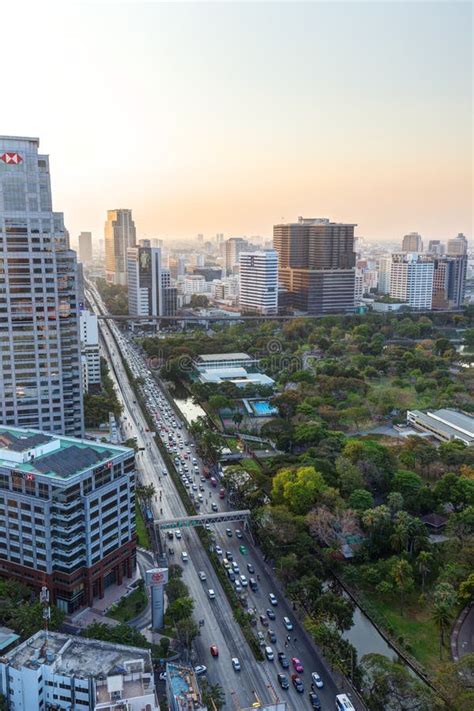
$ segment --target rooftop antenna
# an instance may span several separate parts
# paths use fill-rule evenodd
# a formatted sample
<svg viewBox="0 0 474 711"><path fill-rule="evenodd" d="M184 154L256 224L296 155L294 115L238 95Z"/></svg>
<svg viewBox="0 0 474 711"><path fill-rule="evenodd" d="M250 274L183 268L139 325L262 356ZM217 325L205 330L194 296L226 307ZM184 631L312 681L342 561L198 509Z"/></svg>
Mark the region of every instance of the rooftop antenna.
<svg viewBox="0 0 474 711"><path fill-rule="evenodd" d="M46 643L48 638L48 634L49 624L51 616L50 601L49 591L45 584L41 589L40 596L40 604L42 605L43 611L42 615L44 624L45 642Z"/></svg>

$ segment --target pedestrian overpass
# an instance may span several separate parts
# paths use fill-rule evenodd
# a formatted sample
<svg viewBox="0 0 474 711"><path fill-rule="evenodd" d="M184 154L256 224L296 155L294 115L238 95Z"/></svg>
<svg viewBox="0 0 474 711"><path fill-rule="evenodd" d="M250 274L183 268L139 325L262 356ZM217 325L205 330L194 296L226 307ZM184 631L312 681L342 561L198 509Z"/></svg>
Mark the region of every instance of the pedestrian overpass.
<svg viewBox="0 0 474 711"><path fill-rule="evenodd" d="M233 511L205 514L172 518L170 519L155 519L154 524L160 530L174 529L203 526L207 524L227 523L247 521L250 516L250 510L240 510L238 511Z"/></svg>

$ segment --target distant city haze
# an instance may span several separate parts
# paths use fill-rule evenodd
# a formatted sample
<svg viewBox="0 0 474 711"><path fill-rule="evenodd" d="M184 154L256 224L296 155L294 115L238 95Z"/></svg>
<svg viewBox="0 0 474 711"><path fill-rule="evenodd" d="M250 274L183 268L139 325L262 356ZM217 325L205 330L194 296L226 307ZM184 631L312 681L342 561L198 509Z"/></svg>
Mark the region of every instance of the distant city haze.
<svg viewBox="0 0 474 711"><path fill-rule="evenodd" d="M356 233L370 240L399 241L407 232L418 231L424 240L449 238L461 232L472 238L472 4L465 2L331 3L196 3L92 4L67 7L40 2L37 7L2 7L2 103L1 134L41 137L40 152L50 154L55 210L63 211L71 237L92 230L94 242L103 237L107 209L132 209L138 237L190 238L198 233L271 237L274 224L310 215L359 224Z"/></svg>

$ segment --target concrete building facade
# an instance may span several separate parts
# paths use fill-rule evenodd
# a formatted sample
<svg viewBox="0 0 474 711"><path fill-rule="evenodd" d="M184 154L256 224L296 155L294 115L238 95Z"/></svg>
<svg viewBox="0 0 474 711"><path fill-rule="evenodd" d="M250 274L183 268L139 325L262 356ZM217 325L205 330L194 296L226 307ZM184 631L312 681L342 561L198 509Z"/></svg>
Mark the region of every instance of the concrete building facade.
<svg viewBox="0 0 474 711"><path fill-rule="evenodd" d="M278 253L274 250L262 250L251 252L241 252L239 256L239 273L240 277L239 288L239 302L241 311L245 313L252 313L264 315L273 315L278 313Z"/></svg>
<svg viewBox="0 0 474 711"><path fill-rule="evenodd" d="M161 248L150 246L149 240L141 240L139 246L128 248L127 253L127 270L129 314L133 316L173 316L176 312L176 289L171 286L170 272L162 266L162 257Z"/></svg>
<svg viewBox="0 0 474 711"><path fill-rule="evenodd" d="M101 383L100 353L99 344L99 336L97 315L85 309L80 312L80 332L83 385L84 392L92 392L100 389Z"/></svg>
<svg viewBox="0 0 474 711"><path fill-rule="evenodd" d="M129 209L117 209L107 211L107 219L104 232L105 238L105 246L106 278L109 283L120 285L127 285L127 249L136 245L136 233L135 224L132 218L132 211Z"/></svg>
<svg viewBox="0 0 474 711"><path fill-rule="evenodd" d="M33 430L0 427L0 576L20 581L36 589L47 586L53 603L69 614L83 605L92 606L94 598L103 598L104 590L112 583L121 583L124 578L132 576L135 566L136 535L135 530L135 463L133 449L57 436Z"/></svg>
<svg viewBox="0 0 474 711"><path fill-rule="evenodd" d="M86 265L91 263L93 258L92 243L92 232L81 232L78 237L78 257L80 262Z"/></svg>
<svg viewBox="0 0 474 711"><path fill-rule="evenodd" d="M432 259L422 257L419 253L406 254L401 252L392 255L390 287L390 297L404 301L410 308L431 310L432 305L434 264Z"/></svg>
<svg viewBox="0 0 474 711"><path fill-rule="evenodd" d="M80 345L79 340L78 267L75 252L68 250L62 213L53 212L49 166L49 157L38 152L39 142L38 138L0 136L0 278L2 285L0 292L0 423L11 425L40 428L53 432L81 435L83 431L83 414Z"/></svg>
<svg viewBox="0 0 474 711"><path fill-rule="evenodd" d="M403 237L402 244L402 251L412 253L419 253L423 251L423 243L422 238L420 234L416 232L411 232Z"/></svg>

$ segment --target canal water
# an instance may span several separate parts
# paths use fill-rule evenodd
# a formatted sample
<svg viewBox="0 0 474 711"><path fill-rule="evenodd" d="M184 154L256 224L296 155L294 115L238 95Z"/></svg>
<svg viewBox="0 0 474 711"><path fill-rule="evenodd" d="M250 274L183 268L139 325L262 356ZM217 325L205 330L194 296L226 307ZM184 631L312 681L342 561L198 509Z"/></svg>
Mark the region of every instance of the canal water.
<svg viewBox="0 0 474 711"><path fill-rule="evenodd" d="M359 661L365 655L371 653L376 653L384 655L391 659L397 656L395 651L389 645L362 611L356 605L353 615L353 625L350 630L344 632L342 636L355 647Z"/></svg>

